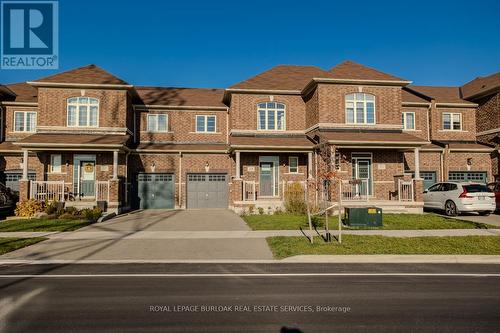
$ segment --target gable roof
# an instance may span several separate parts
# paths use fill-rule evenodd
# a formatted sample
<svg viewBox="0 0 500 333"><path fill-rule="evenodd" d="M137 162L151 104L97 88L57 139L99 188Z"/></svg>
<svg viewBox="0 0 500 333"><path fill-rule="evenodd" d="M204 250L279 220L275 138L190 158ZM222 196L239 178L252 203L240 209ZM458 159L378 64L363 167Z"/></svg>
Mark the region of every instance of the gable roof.
<svg viewBox="0 0 500 333"><path fill-rule="evenodd" d="M471 104L472 107L475 103L470 102L461 98L460 87L429 86L416 86L412 85L407 87L410 90L412 90L429 97L433 99L438 103L450 103Z"/></svg>
<svg viewBox="0 0 500 333"><path fill-rule="evenodd" d="M314 66L281 65L280 65L278 65L270 69L248 79L240 82L230 87L229 89L262 90L281 90L300 91L314 78L330 78L331 74L318 67Z"/></svg>
<svg viewBox="0 0 500 333"><path fill-rule="evenodd" d="M348 60L341 63L337 65L330 69L330 73L332 74L333 78L339 79L358 80L370 80L393 81L407 81L403 79L380 71Z"/></svg>
<svg viewBox="0 0 500 333"><path fill-rule="evenodd" d="M462 86L461 89L463 97L467 99L481 94L486 93L496 88L500 87L500 72L498 72L486 77L478 77Z"/></svg>
<svg viewBox="0 0 500 333"><path fill-rule="evenodd" d="M417 103L425 103L429 104L431 99L432 98L423 95L415 91L408 89L405 86L402 90L402 101L404 102Z"/></svg>
<svg viewBox="0 0 500 333"><path fill-rule="evenodd" d="M194 107L226 107L226 105L222 102L224 91L223 89L182 88L170 87L156 87L136 86L135 89L138 95L139 99L136 103L142 103L145 105L158 105Z"/></svg>
<svg viewBox="0 0 500 333"><path fill-rule="evenodd" d="M3 86L14 96L13 101L18 102L37 102L37 92L38 94L37 88L30 85L25 82L19 82L21 83L8 84Z"/></svg>
<svg viewBox="0 0 500 333"><path fill-rule="evenodd" d="M108 85L128 85L128 83L113 75L101 68L93 64L85 66L52 75L33 81L37 83L54 83L77 84L85 84Z"/></svg>

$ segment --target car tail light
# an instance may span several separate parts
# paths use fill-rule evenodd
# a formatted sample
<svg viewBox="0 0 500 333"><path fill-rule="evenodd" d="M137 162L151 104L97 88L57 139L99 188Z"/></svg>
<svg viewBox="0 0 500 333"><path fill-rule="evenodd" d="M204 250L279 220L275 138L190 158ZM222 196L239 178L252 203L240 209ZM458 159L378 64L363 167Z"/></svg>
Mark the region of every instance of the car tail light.
<svg viewBox="0 0 500 333"><path fill-rule="evenodd" d="M459 198L472 198L472 196L469 196L467 191L466 188L463 188L463 192L459 195Z"/></svg>

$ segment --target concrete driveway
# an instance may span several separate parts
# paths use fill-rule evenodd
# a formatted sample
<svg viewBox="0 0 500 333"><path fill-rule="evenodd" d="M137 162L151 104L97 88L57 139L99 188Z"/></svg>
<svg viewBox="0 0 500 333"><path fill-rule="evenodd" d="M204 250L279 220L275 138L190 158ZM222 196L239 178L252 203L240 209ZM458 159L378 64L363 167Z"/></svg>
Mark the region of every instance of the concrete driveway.
<svg viewBox="0 0 500 333"><path fill-rule="evenodd" d="M463 213L455 218L465 220L473 222L484 223L494 225L498 227L500 227L500 217L499 213L488 215L490 216L480 216L479 214L475 213Z"/></svg>
<svg viewBox="0 0 500 333"><path fill-rule="evenodd" d="M228 210L192 210L186 211L176 210L146 210L122 216L68 233L61 238L48 240L32 246L8 253L0 257L2 259L47 260L111 260L115 261L124 260L170 260L174 261L205 260L263 260L272 259L272 255L265 239L251 238L216 238L212 237L192 239L162 239L157 235L174 231L206 231L209 236L211 231L246 231L250 230L244 221L236 214ZM96 238L75 239L75 234L80 233L95 232ZM99 238L99 232L114 233L113 239ZM152 237L132 237L145 231Z"/></svg>

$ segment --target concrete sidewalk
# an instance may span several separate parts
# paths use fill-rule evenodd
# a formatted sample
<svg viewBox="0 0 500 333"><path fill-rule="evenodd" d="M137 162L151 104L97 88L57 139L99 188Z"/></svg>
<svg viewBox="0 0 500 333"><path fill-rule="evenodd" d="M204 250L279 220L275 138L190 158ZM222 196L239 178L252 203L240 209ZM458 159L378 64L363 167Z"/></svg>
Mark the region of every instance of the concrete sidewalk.
<svg viewBox="0 0 500 333"><path fill-rule="evenodd" d="M270 230L248 231L241 230L239 231L138 231L134 232L120 231L89 231L67 232L0 232L0 238L7 237L25 238L38 237L45 237L50 239L69 240L113 240L117 239L124 240L136 240L189 239L259 239L278 236L302 236L311 234L308 230L303 232L299 230ZM500 235L500 229L436 229L434 230L343 230L341 234L348 235L375 235L391 237L432 237L455 236L495 236ZM332 230L331 235L338 235L338 230ZM324 230L318 230L319 234L325 234ZM318 233L313 231L312 236L318 236Z"/></svg>

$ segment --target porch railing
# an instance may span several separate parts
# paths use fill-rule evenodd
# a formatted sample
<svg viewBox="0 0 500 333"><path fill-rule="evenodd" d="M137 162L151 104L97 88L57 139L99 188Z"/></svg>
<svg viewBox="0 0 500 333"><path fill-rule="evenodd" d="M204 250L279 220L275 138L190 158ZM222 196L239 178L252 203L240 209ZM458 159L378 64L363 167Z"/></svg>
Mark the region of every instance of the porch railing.
<svg viewBox="0 0 500 333"><path fill-rule="evenodd" d="M256 182L254 181L244 181L243 184L243 200L246 201L255 201L256 199Z"/></svg>
<svg viewBox="0 0 500 333"><path fill-rule="evenodd" d="M410 202L414 201L414 199L413 180L406 181L399 178L398 183L398 197L399 201L405 201Z"/></svg>
<svg viewBox="0 0 500 333"><path fill-rule="evenodd" d="M369 201L369 184L367 179L352 179L350 180L343 180L341 183L341 197L343 201Z"/></svg>
<svg viewBox="0 0 500 333"><path fill-rule="evenodd" d="M65 185L64 181L38 181L30 180L30 198L39 201L54 201L65 202Z"/></svg>
<svg viewBox="0 0 500 333"><path fill-rule="evenodd" d="M109 203L109 181L95 181L95 191L96 201L108 201Z"/></svg>

